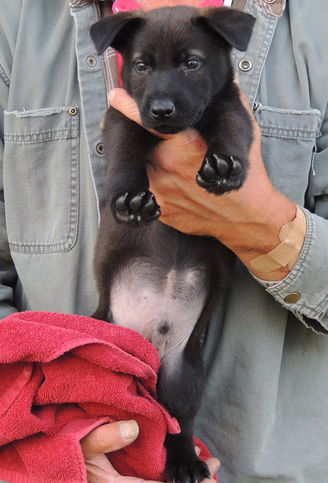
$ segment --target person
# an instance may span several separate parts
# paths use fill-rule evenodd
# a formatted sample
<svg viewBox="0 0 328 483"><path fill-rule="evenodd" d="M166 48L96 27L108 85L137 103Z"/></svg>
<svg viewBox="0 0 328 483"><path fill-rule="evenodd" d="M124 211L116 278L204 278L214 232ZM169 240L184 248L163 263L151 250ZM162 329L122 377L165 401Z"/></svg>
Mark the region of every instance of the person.
<svg viewBox="0 0 328 483"><path fill-rule="evenodd" d="M250 170L245 185L238 191L214 198L196 185L195 178L204 154L204 143L195 131L189 130L162 142L151 155L148 170L152 189L162 209L161 221L188 233L216 237L237 254L232 283L221 296L204 341L206 382L202 405L197 417L195 431L221 463L219 483L323 483L328 480L328 382L326 371L328 360L328 244L328 137L327 94L328 58L326 54L328 7L326 0L235 0L232 6L252 14L257 19L247 52L232 52L232 58L243 91L254 115L254 139L250 155ZM108 51L105 59L98 58L89 36L90 27L109 6L86 0L12 0L9 8L6 0L0 0L0 101L4 114L1 118L3 177L1 248L1 318L17 310L44 310L90 315L96 307L97 297L92 271L93 249L106 188L106 161L102 149L99 125L107 107L106 82L111 88L117 84L115 52ZM82 440L89 481L132 480L117 475L103 454L132 442L138 436L135 422L124 422L128 437L123 439L118 423L97 428ZM123 90L115 89L110 92L111 105L138 122L138 114L134 104ZM179 2L140 0L140 5L145 9ZM219 462L215 459L208 461L213 475Z"/></svg>

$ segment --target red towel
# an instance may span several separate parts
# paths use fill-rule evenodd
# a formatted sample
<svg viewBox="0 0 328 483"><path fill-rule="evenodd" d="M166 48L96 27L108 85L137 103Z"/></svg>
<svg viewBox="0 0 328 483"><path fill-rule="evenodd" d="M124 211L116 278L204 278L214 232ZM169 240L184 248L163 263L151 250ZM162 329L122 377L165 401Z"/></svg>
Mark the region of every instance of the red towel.
<svg viewBox="0 0 328 483"><path fill-rule="evenodd" d="M53 313L35 312L15 313L0 322L0 478L17 483L74 483L87 482L83 457L79 442L90 430L106 422L134 419L139 423L140 433L136 441L122 450L107 455L119 474L164 481L166 452L163 445L167 432L176 433L180 430L177 422L156 400L156 381L160 362L157 352L149 342L137 333L131 330L86 317ZM202 447L202 459L209 457L208 451L198 440L196 443Z"/></svg>

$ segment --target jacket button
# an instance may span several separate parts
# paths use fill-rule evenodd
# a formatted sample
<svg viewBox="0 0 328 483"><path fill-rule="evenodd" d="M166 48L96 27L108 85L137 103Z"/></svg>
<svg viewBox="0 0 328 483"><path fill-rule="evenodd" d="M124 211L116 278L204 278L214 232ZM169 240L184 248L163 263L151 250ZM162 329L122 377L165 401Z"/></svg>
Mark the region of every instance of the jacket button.
<svg viewBox="0 0 328 483"><path fill-rule="evenodd" d="M104 144L102 143L98 143L96 147L96 150L98 154L103 155L104 153Z"/></svg>
<svg viewBox="0 0 328 483"><path fill-rule="evenodd" d="M299 300L301 296L300 294L296 292L292 292L285 297L284 301L289 304L291 304L295 303Z"/></svg>
<svg viewBox="0 0 328 483"><path fill-rule="evenodd" d="M94 67L96 65L97 61L97 59L93 56L89 56L86 61L87 63L90 67Z"/></svg>
<svg viewBox="0 0 328 483"><path fill-rule="evenodd" d="M276 0L264 0L264 2L268 4L272 4L275 3Z"/></svg>
<svg viewBox="0 0 328 483"><path fill-rule="evenodd" d="M253 66L253 64L251 60L245 58L240 61L238 65L240 70L244 72L247 72L251 70Z"/></svg>
<svg viewBox="0 0 328 483"><path fill-rule="evenodd" d="M75 107L70 107L69 110L69 114L72 116L76 116L78 112L78 109Z"/></svg>

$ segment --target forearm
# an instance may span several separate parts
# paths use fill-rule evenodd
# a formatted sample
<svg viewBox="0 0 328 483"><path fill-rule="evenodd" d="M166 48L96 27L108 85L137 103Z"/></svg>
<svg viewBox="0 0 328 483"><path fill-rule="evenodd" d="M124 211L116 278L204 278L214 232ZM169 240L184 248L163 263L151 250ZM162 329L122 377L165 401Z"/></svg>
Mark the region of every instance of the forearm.
<svg viewBox="0 0 328 483"><path fill-rule="evenodd" d="M254 276L264 280L273 281L279 281L286 277L290 271L288 263L282 263L283 266L279 268L274 264L265 269L263 263L260 263L259 257L265 256L282 245L279 236L283 226L295 219L297 208L295 204L282 195L273 191L269 195L265 193L262 199L262 202L248 212L241 207L241 219L231 224L230 229L218 230L213 234L232 250L251 272ZM302 247L305 236L305 231L303 238L300 244Z"/></svg>

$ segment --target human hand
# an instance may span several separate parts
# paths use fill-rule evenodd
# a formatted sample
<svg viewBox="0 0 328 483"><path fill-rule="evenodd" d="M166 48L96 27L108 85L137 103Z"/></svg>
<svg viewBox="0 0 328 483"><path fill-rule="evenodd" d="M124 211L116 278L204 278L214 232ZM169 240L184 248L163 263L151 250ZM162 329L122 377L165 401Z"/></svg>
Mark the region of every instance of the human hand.
<svg viewBox="0 0 328 483"><path fill-rule="evenodd" d="M138 424L134 421L123 421L103 425L98 427L92 431L81 440L82 451L84 456L88 482L91 483L107 483L111 482L115 479L119 483L123 483L126 479L118 474L111 464L106 456L106 453L115 451L124 447L132 443L137 437L139 433Z"/></svg>
<svg viewBox="0 0 328 483"><path fill-rule="evenodd" d="M115 483L132 483L146 483L141 478L121 476L113 467L106 456L106 453L112 452L120 449L132 443L137 437L139 433L138 424L134 421L123 421L103 425L96 428L81 440L82 451L84 455L88 481L90 483ZM220 464L218 460L214 458L206 460L212 478L204 481L204 483L214 483L214 475L218 469ZM157 482L147 482L150 483L159 483Z"/></svg>
<svg viewBox="0 0 328 483"><path fill-rule="evenodd" d="M256 272L250 265L252 259L269 252L279 244L279 231L284 224L294 219L296 212L296 205L274 189L267 175L261 156L261 131L254 118L246 98L240 88L241 100L251 116L253 127L253 142L249 154L250 166L247 178L241 189L219 196L209 193L197 184L195 178L205 156L206 144L199 134L192 128L173 136L161 136L164 140L157 145L149 157L148 174L150 181L150 187L161 207L161 221L185 233L196 235L212 236L218 239L234 252L253 273L263 279L263 273ZM110 99L111 105L136 122L141 123L138 109L133 99L122 89L113 89ZM285 277L289 271L287 267L265 275L266 280L279 280Z"/></svg>

